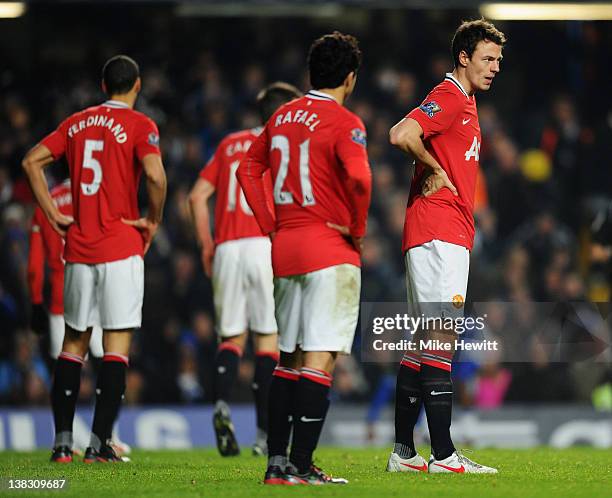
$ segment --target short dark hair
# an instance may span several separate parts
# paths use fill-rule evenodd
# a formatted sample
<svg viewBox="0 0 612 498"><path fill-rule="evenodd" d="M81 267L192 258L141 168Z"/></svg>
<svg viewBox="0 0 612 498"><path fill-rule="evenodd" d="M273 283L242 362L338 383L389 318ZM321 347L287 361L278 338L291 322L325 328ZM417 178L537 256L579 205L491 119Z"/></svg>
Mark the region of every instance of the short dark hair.
<svg viewBox="0 0 612 498"><path fill-rule="evenodd" d="M458 27L452 40L451 49L453 59L455 67L459 67L459 54L464 50L470 59L476 48L477 44L481 41L490 41L503 47L506 42L506 36L500 31L490 22L480 18L479 20L465 21Z"/></svg>
<svg viewBox="0 0 612 498"><path fill-rule="evenodd" d="M334 31L333 33L322 36L313 42L309 50L308 61L310 80L313 89L328 88L336 88L340 86L351 72L356 72L361 64L362 55L358 45L358 41L354 36Z"/></svg>
<svg viewBox="0 0 612 498"><path fill-rule="evenodd" d="M258 110L262 123L266 123L275 111L283 104L303 95L301 91L293 85L283 82L275 82L261 90L257 96L256 102Z"/></svg>
<svg viewBox="0 0 612 498"><path fill-rule="evenodd" d="M131 58L125 55L116 55L107 61L104 65L102 72L102 78L106 88L107 95L119 95L124 94L130 91L134 85L140 74L139 67L137 63Z"/></svg>

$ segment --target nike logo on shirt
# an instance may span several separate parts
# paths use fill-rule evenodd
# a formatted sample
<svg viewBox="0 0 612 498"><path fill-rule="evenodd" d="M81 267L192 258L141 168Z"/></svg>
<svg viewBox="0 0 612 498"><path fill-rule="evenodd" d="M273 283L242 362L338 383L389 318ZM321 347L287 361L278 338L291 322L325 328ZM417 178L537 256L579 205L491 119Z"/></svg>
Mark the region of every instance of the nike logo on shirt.
<svg viewBox="0 0 612 498"><path fill-rule="evenodd" d="M462 122L463 125L467 124L471 119L472 118L466 118L468 119L463 119Z"/></svg>
<svg viewBox="0 0 612 498"><path fill-rule="evenodd" d="M308 418L304 416L303 415L300 419L300 421L306 423L310 422L314 422L323 421L323 418Z"/></svg>

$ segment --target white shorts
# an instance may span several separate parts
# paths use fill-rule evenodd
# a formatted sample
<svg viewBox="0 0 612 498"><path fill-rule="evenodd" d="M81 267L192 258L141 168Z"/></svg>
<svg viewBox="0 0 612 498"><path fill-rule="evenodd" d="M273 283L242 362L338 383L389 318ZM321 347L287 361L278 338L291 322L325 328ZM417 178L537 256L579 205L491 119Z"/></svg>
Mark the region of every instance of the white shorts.
<svg viewBox="0 0 612 498"><path fill-rule="evenodd" d="M64 316L61 314L50 314L49 317L50 344L49 349L49 353L52 358L57 359L62 350L65 331L65 325ZM90 340L89 348L93 356L100 359L104 354L102 338L102 329L98 326L94 326Z"/></svg>
<svg viewBox="0 0 612 498"><path fill-rule="evenodd" d="M144 262L141 256L132 256L123 260L97 264L67 263L65 267L64 294L64 317L67 325L76 330L83 331L95 325L99 325L105 330L116 330L136 328L141 326L144 291Z"/></svg>
<svg viewBox="0 0 612 498"><path fill-rule="evenodd" d="M304 351L324 351L350 353L358 320L361 279L360 268L350 264L342 264L300 275L274 278L274 292L276 307L276 315L279 326L279 347L282 352L292 353L298 345Z"/></svg>
<svg viewBox="0 0 612 498"><path fill-rule="evenodd" d="M438 240L433 240L408 250L405 254L407 297L410 314L417 317L422 314L428 317L456 317L463 316L463 311L467 288L469 271L470 253L466 247Z"/></svg>
<svg viewBox="0 0 612 498"><path fill-rule="evenodd" d="M231 337L249 330L263 334L277 333L277 326L274 314L273 277L271 258L271 241L266 237L250 237L225 242L216 247L213 265L213 291L218 333L221 337Z"/></svg>

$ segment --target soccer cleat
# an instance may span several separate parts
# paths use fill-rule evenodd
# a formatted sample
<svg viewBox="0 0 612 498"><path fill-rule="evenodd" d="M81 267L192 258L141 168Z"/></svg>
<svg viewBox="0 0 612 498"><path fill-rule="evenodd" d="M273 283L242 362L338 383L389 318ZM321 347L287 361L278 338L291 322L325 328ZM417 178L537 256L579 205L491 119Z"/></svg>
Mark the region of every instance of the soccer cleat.
<svg viewBox="0 0 612 498"><path fill-rule="evenodd" d="M267 456L267 433L258 427L257 431L256 440L252 448L252 452L253 456Z"/></svg>
<svg viewBox="0 0 612 498"><path fill-rule="evenodd" d="M291 485L295 483L288 481L285 473L280 466L276 465L271 465L267 468L264 479L264 484L271 485Z"/></svg>
<svg viewBox="0 0 612 498"><path fill-rule="evenodd" d="M423 457L417 454L411 458L406 459L402 458L396 453L391 453L388 461L386 470L389 472L428 472L428 463Z"/></svg>
<svg viewBox="0 0 612 498"><path fill-rule="evenodd" d="M73 460L73 452L68 446L63 445L52 449L52 454L50 460L51 462L60 463L71 463Z"/></svg>
<svg viewBox="0 0 612 498"><path fill-rule="evenodd" d="M255 456L266 456L267 454L267 446L264 442L263 446L260 442L257 442L253 444L252 451L252 455Z"/></svg>
<svg viewBox="0 0 612 498"><path fill-rule="evenodd" d="M298 473L293 465L288 466L285 472L285 484L292 485L298 485L302 484L307 485L316 485L339 484L348 484L348 480L341 478L335 478L328 475L321 469L312 464L308 472L302 474Z"/></svg>
<svg viewBox="0 0 612 498"><path fill-rule="evenodd" d="M430 457L429 466L429 473L469 473L492 474L498 473L497 469L478 464L457 451L444 460L435 460L433 456Z"/></svg>
<svg viewBox="0 0 612 498"><path fill-rule="evenodd" d="M98 450L92 447L87 448L84 455L83 462L87 464L98 463L118 463L130 461L125 457L121 457L117 455L112 447L108 445L104 445Z"/></svg>
<svg viewBox="0 0 612 498"><path fill-rule="evenodd" d="M218 451L223 456L235 456L239 455L240 451L235 435L235 432L233 424L231 420L229 410L225 404L222 405L218 404L213 416L213 423L216 439Z"/></svg>
<svg viewBox="0 0 612 498"><path fill-rule="evenodd" d="M107 443L111 446L117 455L121 457L125 455L129 455L132 451L130 446L126 443L122 441L118 438L114 438Z"/></svg>

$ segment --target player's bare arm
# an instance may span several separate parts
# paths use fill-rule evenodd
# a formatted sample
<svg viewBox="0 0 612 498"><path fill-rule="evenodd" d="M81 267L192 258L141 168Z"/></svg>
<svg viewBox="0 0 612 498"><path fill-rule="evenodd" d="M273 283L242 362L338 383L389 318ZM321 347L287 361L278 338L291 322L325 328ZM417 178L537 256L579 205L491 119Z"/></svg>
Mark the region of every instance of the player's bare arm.
<svg viewBox="0 0 612 498"><path fill-rule="evenodd" d="M416 120L409 118L404 118L392 127L389 134L390 138L390 144L411 155L420 163L429 168L430 173L426 178L423 184L423 195L427 197L446 187L450 189L454 195L458 195L458 192L439 163L435 159L426 149L422 140L423 130L421 126Z"/></svg>
<svg viewBox="0 0 612 498"><path fill-rule="evenodd" d="M210 278L212 275L212 266L215 250L215 245L210 228L210 211L208 207L208 201L215 191L215 186L211 183L203 178L199 178L190 193L189 198L190 211L195 228L196 238L201 249L201 257L205 273Z"/></svg>
<svg viewBox="0 0 612 498"><path fill-rule="evenodd" d="M68 226L74 221L72 217L64 215L59 211L52 199L44 173L44 168L53 162L53 157L51 152L46 146L38 144L27 153L22 162L22 166L27 176L33 192L41 208L55 231L64 237Z"/></svg>
<svg viewBox="0 0 612 498"><path fill-rule="evenodd" d="M166 197L167 183L165 172L161 158L158 154L148 154L142 159L143 168L146 178L146 183L149 202L147 216L136 220L131 220L121 219L125 223L133 226L141 231L145 243L144 252L147 252L158 229L162 219L163 213L163 209Z"/></svg>

